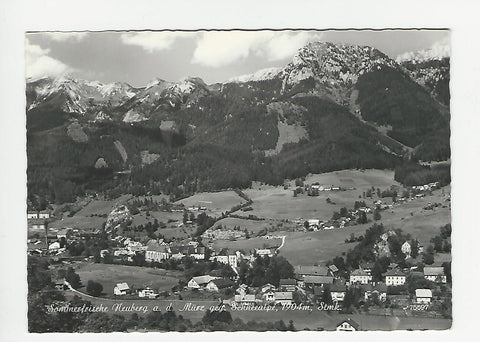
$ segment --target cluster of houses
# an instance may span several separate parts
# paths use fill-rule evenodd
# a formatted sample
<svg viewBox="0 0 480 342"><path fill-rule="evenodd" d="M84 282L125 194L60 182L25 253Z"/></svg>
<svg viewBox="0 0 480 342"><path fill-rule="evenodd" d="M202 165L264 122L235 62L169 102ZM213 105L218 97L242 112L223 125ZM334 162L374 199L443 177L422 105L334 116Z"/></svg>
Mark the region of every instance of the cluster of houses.
<svg viewBox="0 0 480 342"><path fill-rule="evenodd" d="M433 183L429 183L424 185L414 186L412 186L412 190L421 191L428 191L437 189L440 187L440 183L438 182L431 182Z"/></svg>
<svg viewBox="0 0 480 342"><path fill-rule="evenodd" d="M114 288L113 292L115 296L138 295L139 298L145 298L154 299L156 298L160 295L151 288L147 286L146 288L134 289L132 288L125 282L122 283L118 283Z"/></svg>

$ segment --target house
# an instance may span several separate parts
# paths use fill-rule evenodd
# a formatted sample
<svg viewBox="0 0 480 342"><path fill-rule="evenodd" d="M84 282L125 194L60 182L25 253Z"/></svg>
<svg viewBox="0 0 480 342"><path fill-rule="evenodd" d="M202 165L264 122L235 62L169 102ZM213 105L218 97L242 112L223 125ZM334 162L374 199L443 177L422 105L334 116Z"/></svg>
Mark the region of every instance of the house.
<svg viewBox="0 0 480 342"><path fill-rule="evenodd" d="M418 303L427 304L431 302L432 298L432 291L429 289L416 289L415 292L416 302Z"/></svg>
<svg viewBox="0 0 480 342"><path fill-rule="evenodd" d="M273 290L268 290L263 293L262 293L261 297L263 301L263 302L268 303L266 304L273 303L275 300L275 291Z"/></svg>
<svg viewBox="0 0 480 342"><path fill-rule="evenodd" d="M222 250L219 254L214 256L210 257L209 261L216 261L224 264L229 265L233 268L236 268L238 265L238 258L236 254L230 253L226 250Z"/></svg>
<svg viewBox="0 0 480 342"><path fill-rule="evenodd" d="M339 270L336 265L332 264L333 265L328 266L329 271L332 276L336 277L338 274Z"/></svg>
<svg viewBox="0 0 480 342"><path fill-rule="evenodd" d="M205 286L211 281L219 278L208 275L204 275L202 276L198 276L194 277L188 282L187 287L191 289L197 289L201 288Z"/></svg>
<svg viewBox="0 0 480 342"><path fill-rule="evenodd" d="M361 288L364 293L364 296L365 300L371 299L376 296L381 302L385 302L387 298L387 286L383 283L379 283L374 286L370 284L361 285Z"/></svg>
<svg viewBox="0 0 480 342"><path fill-rule="evenodd" d="M306 276L312 276L317 275L326 276L330 276L332 275L327 267L323 266L304 266L300 265L295 267L295 273L297 277L297 279L301 280Z"/></svg>
<svg viewBox="0 0 480 342"><path fill-rule="evenodd" d="M369 273L362 269L358 269L353 271L352 271L350 275L350 283L355 284L367 284L371 282L372 281L372 277Z"/></svg>
<svg viewBox="0 0 480 342"><path fill-rule="evenodd" d="M386 276L385 281L386 285L389 286L400 286L405 284L406 280L406 276L401 270L397 269L392 269L394 270L390 270L384 275Z"/></svg>
<svg viewBox="0 0 480 342"><path fill-rule="evenodd" d="M404 254L406 259L410 258L411 256L411 246L409 242L407 241L406 241L402 244L401 249L402 253Z"/></svg>
<svg viewBox="0 0 480 342"><path fill-rule="evenodd" d="M337 324L336 331L359 331L360 329L360 325L352 319L348 318Z"/></svg>
<svg viewBox="0 0 480 342"><path fill-rule="evenodd" d="M217 279L212 280L206 285L206 289L210 291L219 292L219 290L220 290L232 287L235 283L229 279L219 278Z"/></svg>
<svg viewBox="0 0 480 342"><path fill-rule="evenodd" d="M152 240L148 241L147 244L147 248L145 254L145 261L148 262L161 262L161 261L169 259L171 255L170 254L169 247L161 244L160 242L152 239Z"/></svg>
<svg viewBox="0 0 480 342"><path fill-rule="evenodd" d="M48 212L42 211L44 212L39 212L38 214L38 218L41 219L48 219L50 218L50 214Z"/></svg>
<svg viewBox="0 0 480 342"><path fill-rule="evenodd" d="M443 267L424 267L423 274L424 274L424 278L433 282L440 283L445 283L447 282L446 275L445 275Z"/></svg>
<svg viewBox="0 0 480 342"><path fill-rule="evenodd" d="M343 301L347 290L346 285L339 283L335 284L330 285L330 289L332 300L332 301L336 302L335 301L339 302Z"/></svg>
<svg viewBox="0 0 480 342"><path fill-rule="evenodd" d="M61 246L60 247L60 242L56 241L57 242L54 242L48 246L49 251L55 251L59 250Z"/></svg>
<svg viewBox="0 0 480 342"><path fill-rule="evenodd" d="M118 283L114 288L114 295L118 296L125 295L130 292L130 289L127 283Z"/></svg>
<svg viewBox="0 0 480 342"><path fill-rule="evenodd" d="M279 286L280 291L283 291L292 292L296 290L296 285L297 283L295 279L280 279Z"/></svg>
<svg viewBox="0 0 480 342"><path fill-rule="evenodd" d="M262 256L265 256L272 257L273 255L272 250L270 249L255 249L256 255L264 257Z"/></svg>
<svg viewBox="0 0 480 342"><path fill-rule="evenodd" d="M260 292L263 293L267 292L268 291L273 291L277 288L275 286L269 283L268 283L264 285L260 288Z"/></svg>
<svg viewBox="0 0 480 342"><path fill-rule="evenodd" d="M243 305L255 304L256 300L255 299L255 295L253 294L248 294L240 295L242 294L237 294L236 296L235 294L234 301L238 304L245 304Z"/></svg>
<svg viewBox="0 0 480 342"><path fill-rule="evenodd" d="M306 275L308 276L304 276L303 281L305 287L308 288L313 288L316 286L322 286L322 287L328 284L332 284L334 280L335 279L331 276L321 275Z"/></svg>
<svg viewBox="0 0 480 342"><path fill-rule="evenodd" d="M293 298L293 293L291 292L275 292L274 294L274 298L275 304L279 304L283 305L292 304Z"/></svg>
<svg viewBox="0 0 480 342"><path fill-rule="evenodd" d="M66 281L65 278L62 278L55 281L55 288L60 290L64 290L68 289L68 286Z"/></svg>
<svg viewBox="0 0 480 342"><path fill-rule="evenodd" d="M318 229L320 225L320 220L318 219L310 219L309 218L308 223L309 228L316 228Z"/></svg>
<svg viewBox="0 0 480 342"><path fill-rule="evenodd" d="M144 289L141 289L138 293L139 297L144 298L155 298L159 295L157 294L156 294L154 290L148 287Z"/></svg>
<svg viewBox="0 0 480 342"><path fill-rule="evenodd" d="M369 275L371 275L371 272L374 266L374 263L370 262L363 262L359 264L359 268L366 272Z"/></svg>
<svg viewBox="0 0 480 342"><path fill-rule="evenodd" d="M28 211L27 214L27 219L38 219L39 217L38 218L38 213L33 211Z"/></svg>

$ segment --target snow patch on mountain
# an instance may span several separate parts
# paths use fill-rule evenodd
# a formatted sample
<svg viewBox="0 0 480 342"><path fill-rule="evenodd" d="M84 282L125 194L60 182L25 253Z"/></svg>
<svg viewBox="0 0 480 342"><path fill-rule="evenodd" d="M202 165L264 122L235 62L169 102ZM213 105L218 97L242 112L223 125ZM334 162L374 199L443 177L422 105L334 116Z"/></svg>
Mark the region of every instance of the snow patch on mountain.
<svg viewBox="0 0 480 342"><path fill-rule="evenodd" d="M235 77L229 79L227 83L242 83L249 82L262 81L272 79L276 77L280 72L283 69L279 67L270 67L272 68L267 68L259 70L256 72L251 74L247 74Z"/></svg>

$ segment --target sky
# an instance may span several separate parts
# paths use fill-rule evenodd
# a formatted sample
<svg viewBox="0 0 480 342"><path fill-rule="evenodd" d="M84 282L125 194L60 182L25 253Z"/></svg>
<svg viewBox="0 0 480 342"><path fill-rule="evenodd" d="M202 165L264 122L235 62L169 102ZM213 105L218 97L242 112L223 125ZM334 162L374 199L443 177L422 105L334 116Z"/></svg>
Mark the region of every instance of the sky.
<svg viewBox="0 0 480 342"><path fill-rule="evenodd" d="M143 87L156 78L172 81L178 81L187 76L201 77L206 83L224 82L234 77L255 72L261 69L272 67L281 67L289 63L298 49L312 41L324 41L372 46L395 59L399 54L426 49L441 45L449 44L450 36L448 30L386 30L382 31L362 30L344 30L314 31L310 30L280 31L263 30L259 31L110 31L100 32L43 32L27 33L25 41L26 75L29 79L66 76L103 82L126 82L135 87Z"/></svg>

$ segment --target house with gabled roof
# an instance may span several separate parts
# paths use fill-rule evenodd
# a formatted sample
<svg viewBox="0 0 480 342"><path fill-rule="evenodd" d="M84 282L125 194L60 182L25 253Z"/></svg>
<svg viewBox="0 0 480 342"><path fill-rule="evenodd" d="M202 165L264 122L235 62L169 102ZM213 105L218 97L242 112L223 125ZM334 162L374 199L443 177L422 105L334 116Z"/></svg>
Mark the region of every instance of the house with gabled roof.
<svg viewBox="0 0 480 342"><path fill-rule="evenodd" d="M369 273L362 269L356 269L350 273L350 283L355 284L367 284L371 282L372 281L372 277Z"/></svg>
<svg viewBox="0 0 480 342"><path fill-rule="evenodd" d="M350 318L348 318L344 320L337 324L336 331L358 331L360 330L360 326L357 322Z"/></svg>
<svg viewBox="0 0 480 342"><path fill-rule="evenodd" d="M130 289L127 283L123 282L125 283L118 283L114 288L114 295L119 296L128 294L130 291Z"/></svg>
<svg viewBox="0 0 480 342"><path fill-rule="evenodd" d="M397 269L394 269L387 271L385 275L385 282L387 286L400 286L405 284L406 280L406 274L401 271L401 270Z"/></svg>
<svg viewBox="0 0 480 342"><path fill-rule="evenodd" d="M446 283L447 281L446 275L445 275L443 267L424 267L423 273L425 279L438 283Z"/></svg>
<svg viewBox="0 0 480 342"><path fill-rule="evenodd" d="M209 282L215 279L218 279L218 277L216 277L208 275L201 275L203 276L198 276L194 277L188 282L187 287L191 289L197 289L205 287Z"/></svg>
<svg viewBox="0 0 480 342"><path fill-rule="evenodd" d="M339 283L335 283L329 286L332 299L332 301L343 302L343 300L344 300L347 288L345 284Z"/></svg>
<svg viewBox="0 0 480 342"><path fill-rule="evenodd" d="M145 253L145 261L148 262L161 262L161 261L169 259L171 255L170 252L169 247L163 244L156 240L151 240L147 242L147 247Z"/></svg>
<svg viewBox="0 0 480 342"><path fill-rule="evenodd" d="M282 304L280 305L292 304L293 298L293 293L291 292L275 292L274 294L274 298L275 304Z"/></svg>
<svg viewBox="0 0 480 342"><path fill-rule="evenodd" d="M431 289L417 289L415 290L415 294L416 302L418 303L427 304L431 302L433 296L432 293Z"/></svg>
<svg viewBox="0 0 480 342"><path fill-rule="evenodd" d="M296 290L297 281L294 279L280 279L279 283L279 287L280 291L285 291L292 292Z"/></svg>
<svg viewBox="0 0 480 342"><path fill-rule="evenodd" d="M219 292L220 290L232 287L235 283L229 279L221 278L216 279L212 280L206 285L206 289L210 291Z"/></svg>
<svg viewBox="0 0 480 342"><path fill-rule="evenodd" d="M313 288L317 286L321 286L322 287L326 285L331 284L334 282L334 277L330 276L318 275L308 275L303 278L303 281L305 288Z"/></svg>

